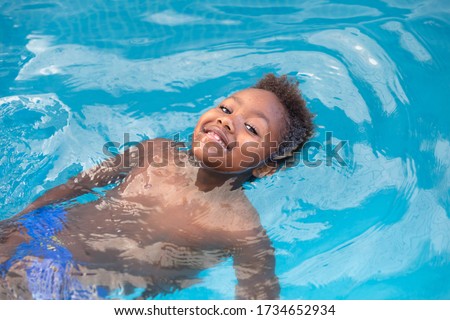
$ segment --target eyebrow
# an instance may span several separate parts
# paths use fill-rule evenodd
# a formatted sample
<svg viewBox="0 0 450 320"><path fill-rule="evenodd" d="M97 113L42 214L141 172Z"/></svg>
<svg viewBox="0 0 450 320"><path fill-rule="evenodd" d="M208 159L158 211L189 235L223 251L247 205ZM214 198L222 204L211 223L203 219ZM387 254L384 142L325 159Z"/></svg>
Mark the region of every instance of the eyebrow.
<svg viewBox="0 0 450 320"><path fill-rule="evenodd" d="M242 104L242 99L240 99L240 98L233 95L229 97L231 98L237 102L238 104Z"/></svg>
<svg viewBox="0 0 450 320"><path fill-rule="evenodd" d="M269 123L269 121L266 115L260 111L256 109L257 110L252 110L252 114L253 113L258 116L262 118L268 123ZM242 99L233 95L229 97L237 102L237 104L242 105Z"/></svg>

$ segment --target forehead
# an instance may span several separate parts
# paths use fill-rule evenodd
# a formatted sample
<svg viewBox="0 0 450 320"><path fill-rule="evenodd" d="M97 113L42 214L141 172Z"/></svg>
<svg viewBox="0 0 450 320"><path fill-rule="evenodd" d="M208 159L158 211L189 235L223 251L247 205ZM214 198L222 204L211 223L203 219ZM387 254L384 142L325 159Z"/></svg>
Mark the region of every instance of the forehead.
<svg viewBox="0 0 450 320"><path fill-rule="evenodd" d="M286 121L286 117L287 113L284 106L283 106L274 93L265 90L253 88L249 88L235 93L228 98L235 100L238 105L248 111L256 114L260 114L272 122Z"/></svg>

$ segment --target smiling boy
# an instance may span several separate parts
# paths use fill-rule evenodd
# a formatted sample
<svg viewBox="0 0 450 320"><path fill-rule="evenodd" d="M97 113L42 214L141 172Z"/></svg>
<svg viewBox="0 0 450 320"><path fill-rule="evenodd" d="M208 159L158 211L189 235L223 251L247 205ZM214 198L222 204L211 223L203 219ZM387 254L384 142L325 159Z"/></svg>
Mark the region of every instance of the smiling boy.
<svg viewBox="0 0 450 320"><path fill-rule="evenodd" d="M275 172L278 161L289 156L309 139L313 132L312 117L301 96L297 82L268 74L253 87L235 93L201 116L194 130L191 150L184 152L172 141L165 139L148 140L101 164L72 178L65 184L48 191L13 219L0 222L0 298L81 298L85 299L111 297L112 290L121 288L124 294L136 294L136 288L142 288L137 295L143 297L151 297L187 287L199 281L198 273L232 256L237 281L235 298L252 299L275 299L279 297L279 286L275 271L274 251L256 211L243 193L242 184L253 176L260 177ZM104 197L90 203L66 207L48 206L91 192L93 188L114 184L118 185L106 192Z"/></svg>

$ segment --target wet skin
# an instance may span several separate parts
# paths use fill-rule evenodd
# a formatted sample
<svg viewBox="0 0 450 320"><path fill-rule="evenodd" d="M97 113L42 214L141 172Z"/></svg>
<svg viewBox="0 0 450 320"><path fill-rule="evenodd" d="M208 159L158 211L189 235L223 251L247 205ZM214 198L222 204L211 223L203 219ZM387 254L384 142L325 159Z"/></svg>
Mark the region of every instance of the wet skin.
<svg viewBox="0 0 450 320"><path fill-rule="evenodd" d="M269 139L280 139L284 129L285 118L284 109L272 93L257 89L248 89L237 93L203 115L195 128L193 142L193 153L201 167L192 163L185 152L179 150L171 141L163 139L150 140L73 178L66 184L51 190L30 206L29 210L60 200L67 199L112 182L121 182L97 201L68 208L64 229L56 234L57 241L72 253L74 268L69 272L86 286L99 285L112 289L122 287L146 287L145 297L186 287L196 282L197 273L222 261L227 257L232 257L237 278L236 298L274 299L278 297L279 289L278 281L274 273L274 252L257 213L242 191L241 184L251 176L253 168L273 151L265 145ZM0 263L9 260L17 245L30 240L25 229L18 230L20 217L0 223L1 252ZM10 280L7 274L0 287L10 288L19 282L16 277L26 277L22 267L27 263L19 261L13 265L15 279ZM242 145L251 141L253 161L240 147L229 148L229 145ZM31 251L28 260L38 259ZM242 168L242 160L251 164ZM27 298L31 294L23 292L21 296Z"/></svg>

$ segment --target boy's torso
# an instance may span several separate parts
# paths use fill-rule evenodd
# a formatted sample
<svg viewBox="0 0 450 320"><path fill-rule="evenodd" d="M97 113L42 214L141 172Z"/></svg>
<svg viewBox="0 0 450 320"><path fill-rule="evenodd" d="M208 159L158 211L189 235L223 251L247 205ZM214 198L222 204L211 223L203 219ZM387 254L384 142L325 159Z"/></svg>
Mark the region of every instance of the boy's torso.
<svg viewBox="0 0 450 320"><path fill-rule="evenodd" d="M103 285L110 288L128 283L132 283L137 286L141 283L154 283L155 287L168 286L169 290L172 285L179 288L190 285L199 271L217 264L225 257L230 255L237 244L245 242L249 235L256 234L261 227L258 215L240 188L233 189L228 181L222 185L209 188L205 184L199 185L199 168L187 163L181 166L169 161L167 165L162 167L153 166L137 167L131 171L124 182L97 201L68 208L64 216L63 229L58 231L51 239L52 244L63 247L69 251L73 261L69 264L77 267L70 272L79 283ZM27 270L27 265L35 265L41 258L31 253L22 260L15 263L13 268ZM19 244L7 240L3 245L12 248Z"/></svg>
<svg viewBox="0 0 450 320"><path fill-rule="evenodd" d="M260 227L258 215L240 188L233 190L228 183L204 192L197 186L199 169L188 162L183 167L169 160L166 166L161 167L149 165L134 168L123 183L107 193L105 197L95 202L69 209L67 215L66 228L57 236L73 254L75 260L100 265L105 264L120 268L119 264L127 264L127 269L133 269L132 265L139 269L146 265L168 268L180 267L188 261L188 265L182 266L201 269L218 262L223 256L228 254L230 249L242 234ZM177 259L184 256L190 259Z"/></svg>

